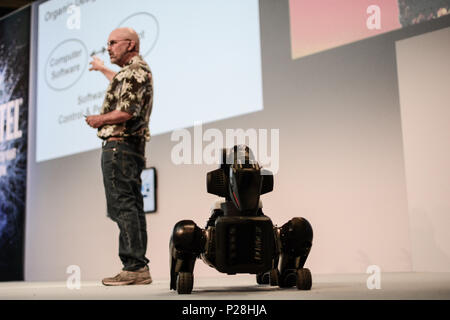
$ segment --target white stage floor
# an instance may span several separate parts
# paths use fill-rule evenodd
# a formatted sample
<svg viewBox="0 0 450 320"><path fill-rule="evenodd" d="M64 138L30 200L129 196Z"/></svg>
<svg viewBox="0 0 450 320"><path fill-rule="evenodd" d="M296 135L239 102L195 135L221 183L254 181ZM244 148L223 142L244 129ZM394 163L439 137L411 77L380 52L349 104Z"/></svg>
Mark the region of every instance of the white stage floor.
<svg viewBox="0 0 450 320"><path fill-rule="evenodd" d="M370 274L313 275L313 285L311 291L300 291L295 288L283 289L266 285L257 285L255 275L243 274L213 278L195 278L192 294L188 295L179 295L174 291L169 290L169 279L155 280L150 285L109 287L104 286L98 281L81 281L81 289L68 289L65 282L0 282L0 300L203 300L346 300L450 300L450 273L381 273L381 289L368 289L366 282Z"/></svg>

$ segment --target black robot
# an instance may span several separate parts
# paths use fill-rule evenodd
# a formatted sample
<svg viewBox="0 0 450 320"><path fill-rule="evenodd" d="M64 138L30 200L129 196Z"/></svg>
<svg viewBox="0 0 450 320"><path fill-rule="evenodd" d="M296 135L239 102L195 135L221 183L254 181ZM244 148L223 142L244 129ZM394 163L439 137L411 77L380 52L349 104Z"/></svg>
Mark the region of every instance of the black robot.
<svg viewBox="0 0 450 320"><path fill-rule="evenodd" d="M310 290L312 285L311 272L304 266L312 245L313 233L310 223L305 218L295 217L280 227L273 225L271 219L263 214L260 196L273 190L273 176L271 172L261 168L255 160L248 146L238 145L228 150L223 149L220 168L207 173L207 192L226 199L217 203L213 209L205 229L200 228L191 220L180 220L174 227L170 242L170 289L176 290L180 294L190 294L193 287L193 272L196 259L201 258L205 263L223 273L232 274L243 273L256 274L257 284L268 284L284 288L296 286L300 290Z"/></svg>

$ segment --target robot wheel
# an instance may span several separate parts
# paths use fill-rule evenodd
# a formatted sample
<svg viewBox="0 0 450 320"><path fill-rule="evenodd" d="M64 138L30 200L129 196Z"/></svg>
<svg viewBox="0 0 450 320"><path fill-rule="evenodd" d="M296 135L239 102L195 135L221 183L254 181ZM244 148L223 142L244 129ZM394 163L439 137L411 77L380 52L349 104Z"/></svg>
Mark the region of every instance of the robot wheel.
<svg viewBox="0 0 450 320"><path fill-rule="evenodd" d="M179 272L177 276L176 285L176 289L179 295L180 294L191 294L193 288L193 284L194 280L193 273L187 272Z"/></svg>

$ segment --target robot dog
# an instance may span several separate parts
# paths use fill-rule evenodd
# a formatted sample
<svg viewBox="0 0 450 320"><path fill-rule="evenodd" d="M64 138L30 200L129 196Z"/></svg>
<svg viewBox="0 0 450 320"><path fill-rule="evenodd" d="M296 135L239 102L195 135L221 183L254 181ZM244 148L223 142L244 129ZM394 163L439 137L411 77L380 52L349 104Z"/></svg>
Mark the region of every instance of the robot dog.
<svg viewBox="0 0 450 320"><path fill-rule="evenodd" d="M205 229L201 229L191 220L182 220L175 224L170 241L170 289L176 290L180 294L188 294L192 292L194 279L193 272L196 259L201 258L205 263L223 273L231 274L242 273L256 274L257 284L267 284L284 288L296 286L300 290L310 290L312 283L311 271L304 266L312 245L313 232L310 223L304 218L293 218L281 227L274 226L270 218L263 214L260 195L273 191L273 176L270 171L262 169L254 159L251 149L244 145L237 145L228 150L222 149L222 162L219 169L207 173L207 192L226 199L217 203L213 208Z"/></svg>

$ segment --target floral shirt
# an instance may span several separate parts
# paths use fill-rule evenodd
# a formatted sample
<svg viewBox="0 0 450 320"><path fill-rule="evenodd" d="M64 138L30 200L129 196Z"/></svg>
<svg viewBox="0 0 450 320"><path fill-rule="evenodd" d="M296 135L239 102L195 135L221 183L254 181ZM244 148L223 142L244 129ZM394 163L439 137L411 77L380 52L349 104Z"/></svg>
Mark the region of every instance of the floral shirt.
<svg viewBox="0 0 450 320"><path fill-rule="evenodd" d="M102 139L106 139L110 137L123 137L138 136L145 137L146 141L150 141L149 118L152 110L153 98L153 83L151 71L147 63L143 60L141 56L134 56L114 77L110 82L100 113L103 114L118 110L126 112L132 115L132 118L122 123L110 125L104 125L98 129L98 137Z"/></svg>

